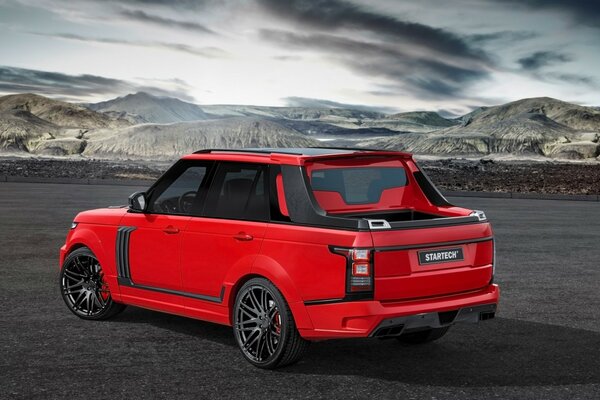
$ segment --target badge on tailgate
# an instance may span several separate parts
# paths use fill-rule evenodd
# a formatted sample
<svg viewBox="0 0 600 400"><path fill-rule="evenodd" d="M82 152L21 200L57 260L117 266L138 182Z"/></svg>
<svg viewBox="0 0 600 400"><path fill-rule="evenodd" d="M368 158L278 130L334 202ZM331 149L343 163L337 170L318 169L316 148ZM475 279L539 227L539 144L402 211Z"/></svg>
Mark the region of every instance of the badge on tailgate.
<svg viewBox="0 0 600 400"><path fill-rule="evenodd" d="M421 251L418 251L419 265L435 264L440 263L457 261L464 260L463 248L450 248L451 249Z"/></svg>

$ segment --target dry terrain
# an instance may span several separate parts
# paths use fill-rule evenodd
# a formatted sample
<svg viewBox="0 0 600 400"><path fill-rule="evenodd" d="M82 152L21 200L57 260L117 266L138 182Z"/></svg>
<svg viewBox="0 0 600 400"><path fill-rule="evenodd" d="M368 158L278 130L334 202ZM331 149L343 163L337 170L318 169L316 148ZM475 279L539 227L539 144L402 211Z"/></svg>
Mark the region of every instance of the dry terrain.
<svg viewBox="0 0 600 400"><path fill-rule="evenodd" d="M445 190L460 191L512 192L559 194L600 194L600 166L596 164L544 162L510 162L476 161L460 159L432 160L419 162L438 187ZM91 160L81 159L77 160L20 158L0 158L0 180L4 177L57 178L91 179L154 180L175 160L161 162Z"/></svg>

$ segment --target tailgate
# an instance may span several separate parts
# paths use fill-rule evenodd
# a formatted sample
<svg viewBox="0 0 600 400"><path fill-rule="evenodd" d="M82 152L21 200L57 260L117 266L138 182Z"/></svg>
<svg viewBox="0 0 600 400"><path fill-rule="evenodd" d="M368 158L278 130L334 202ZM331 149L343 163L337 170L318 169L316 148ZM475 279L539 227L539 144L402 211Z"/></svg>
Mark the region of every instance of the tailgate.
<svg viewBox="0 0 600 400"><path fill-rule="evenodd" d="M374 260L375 284L375 299L383 301L403 300L427 297L447 295L479 289L488 285L492 277L493 247L492 231L489 223L470 223L472 224L428 228L371 231L375 249Z"/></svg>

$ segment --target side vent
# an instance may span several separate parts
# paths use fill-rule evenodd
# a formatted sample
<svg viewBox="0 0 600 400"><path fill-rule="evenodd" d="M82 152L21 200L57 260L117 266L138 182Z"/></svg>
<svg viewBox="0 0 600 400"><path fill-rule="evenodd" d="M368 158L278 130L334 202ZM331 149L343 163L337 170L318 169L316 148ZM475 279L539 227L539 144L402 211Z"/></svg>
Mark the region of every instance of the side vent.
<svg viewBox="0 0 600 400"><path fill-rule="evenodd" d="M127 279L131 280L129 264L129 242L131 233L137 228L124 226L118 228L117 232L116 243L116 261L118 277Z"/></svg>

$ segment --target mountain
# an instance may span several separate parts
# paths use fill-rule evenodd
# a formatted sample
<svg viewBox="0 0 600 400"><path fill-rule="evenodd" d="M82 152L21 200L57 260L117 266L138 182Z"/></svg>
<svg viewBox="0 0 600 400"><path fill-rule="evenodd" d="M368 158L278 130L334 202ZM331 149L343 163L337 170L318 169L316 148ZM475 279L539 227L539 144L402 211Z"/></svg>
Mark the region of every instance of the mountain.
<svg viewBox="0 0 600 400"><path fill-rule="evenodd" d="M355 121L331 121L332 124L349 129L384 129L403 133L410 132L429 132L458 124L457 121L445 119L435 112L417 111L419 112L410 112L387 115Z"/></svg>
<svg viewBox="0 0 600 400"><path fill-rule="evenodd" d="M296 147L321 145L397 149L422 154L445 156L465 155L478 157L497 154L530 155L564 159L600 159L600 110L549 98L532 98L490 107L481 107L457 119L449 120L434 112L420 111L387 115L377 112L336 108L247 106L243 105L197 105L172 98L154 96L144 93L136 93L105 102L87 105L88 108L31 94L0 96L0 151L55 155L77 155L112 158L171 159L195 150L208 147Z"/></svg>
<svg viewBox="0 0 600 400"><path fill-rule="evenodd" d="M471 128L479 128L486 127L496 122L514 117L521 114L538 114L543 115L556 122L577 130L593 131L596 132L600 131L600 111L590 107L581 106L547 97L535 98L524 99L497 106L478 109L467 118L461 117L463 121L463 126L471 126Z"/></svg>
<svg viewBox="0 0 600 400"><path fill-rule="evenodd" d="M449 127L457 124L457 122L452 120L447 119L442 117L436 112L421 111L411 112L399 113L391 115L388 118L392 120L403 121L408 123L419 124L434 127Z"/></svg>
<svg viewBox="0 0 600 400"><path fill-rule="evenodd" d="M190 121L204 120L210 117L197 105L174 98L168 97L159 97L143 92L139 92L114 99L108 101L86 105L89 109L100 112L107 113L123 113L131 116L141 123L168 123Z"/></svg>
<svg viewBox="0 0 600 400"><path fill-rule="evenodd" d="M32 94L20 94L0 97L0 151L11 152L23 152L39 154L62 155L78 154L82 152L86 143L83 136L90 130L99 129L117 129L131 124L127 120L98 113L81 106Z"/></svg>
<svg viewBox="0 0 600 400"><path fill-rule="evenodd" d="M265 117L277 119L297 120L306 121L315 121L319 120L324 121L334 121L337 119L348 120L375 119L384 117L386 115L378 112L338 108L291 107L250 106L246 105L203 105L199 108L214 117L239 116L244 116Z"/></svg>
<svg viewBox="0 0 600 400"><path fill-rule="evenodd" d="M67 128L91 129L100 128L112 128L130 125L128 121L112 118L104 114L95 112L82 106L51 99L34 94L18 94L0 97L0 113L5 112L11 112L17 110L26 111L39 118L55 125Z"/></svg>
<svg viewBox="0 0 600 400"><path fill-rule="evenodd" d="M113 158L132 158L173 159L200 149L207 148L277 147L295 147L318 146L319 142L273 121L249 117L235 117L218 120L214 120L176 123L164 125L152 124L146 124L115 130L99 130L91 134L83 155Z"/></svg>
<svg viewBox="0 0 600 400"><path fill-rule="evenodd" d="M12 110L0 111L0 149L11 151L22 151L29 152L36 148L37 144L45 139L52 139L60 128L55 125L39 118L25 110L11 109Z"/></svg>
<svg viewBox="0 0 600 400"><path fill-rule="evenodd" d="M409 134L365 142L363 146L374 146L389 149L399 149L422 154L446 154L483 155L499 153L533 154L556 158L579 159L594 158L600 154L599 134L600 130L600 112L591 108L576 105L549 98L532 98L509 103L503 105L478 109L471 113L459 118L460 125L437 130L426 134Z"/></svg>

